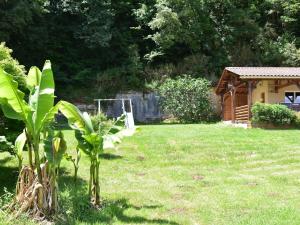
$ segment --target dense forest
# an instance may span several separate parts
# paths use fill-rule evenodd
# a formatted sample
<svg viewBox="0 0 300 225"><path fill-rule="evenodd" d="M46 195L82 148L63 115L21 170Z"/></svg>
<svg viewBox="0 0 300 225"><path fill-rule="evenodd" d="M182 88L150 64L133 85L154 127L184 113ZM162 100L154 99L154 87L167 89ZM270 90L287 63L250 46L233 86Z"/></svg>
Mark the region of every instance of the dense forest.
<svg viewBox="0 0 300 225"><path fill-rule="evenodd" d="M205 77L215 83L225 66L300 66L300 0L114 0L0 0L0 40L13 50L13 55L28 70L31 65L41 66L46 59L51 59L54 68L58 85L58 97L84 101L83 95L87 99L97 96L109 96L120 90L146 90L168 77L174 77L184 74L188 74L194 77Z"/></svg>

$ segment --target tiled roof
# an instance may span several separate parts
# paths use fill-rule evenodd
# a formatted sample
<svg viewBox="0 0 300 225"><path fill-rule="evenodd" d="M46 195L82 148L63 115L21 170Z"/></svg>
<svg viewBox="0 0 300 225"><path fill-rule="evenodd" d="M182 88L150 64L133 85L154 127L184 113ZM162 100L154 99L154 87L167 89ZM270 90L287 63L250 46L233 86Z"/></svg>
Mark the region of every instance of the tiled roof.
<svg viewBox="0 0 300 225"><path fill-rule="evenodd" d="M278 77L291 77L300 78L300 67L226 67L225 69L231 72L240 76L240 78L259 78Z"/></svg>

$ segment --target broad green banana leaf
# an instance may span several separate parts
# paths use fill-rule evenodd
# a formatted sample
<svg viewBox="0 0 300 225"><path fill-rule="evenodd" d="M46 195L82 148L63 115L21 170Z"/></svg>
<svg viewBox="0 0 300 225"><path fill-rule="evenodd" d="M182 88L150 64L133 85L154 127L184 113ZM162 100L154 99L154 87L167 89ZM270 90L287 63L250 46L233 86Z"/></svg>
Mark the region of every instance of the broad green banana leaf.
<svg viewBox="0 0 300 225"><path fill-rule="evenodd" d="M64 116L68 119L68 124L69 122L70 127L76 130L79 130L85 134L88 134L93 132L93 127L91 127L88 125L89 121L87 121L85 117L77 107L70 103L65 101L60 101L59 108L59 109Z"/></svg>
<svg viewBox="0 0 300 225"><path fill-rule="evenodd" d="M52 107L48 113L46 113L45 117L43 119L41 125L42 123L42 127L46 127L48 124L52 122L55 116L58 112L59 107L60 103L59 101L54 107Z"/></svg>
<svg viewBox="0 0 300 225"><path fill-rule="evenodd" d="M87 142L95 148L101 151L103 150L103 140L102 136L99 136L98 133L91 133L87 135L82 135L82 136L86 141Z"/></svg>
<svg viewBox="0 0 300 225"><path fill-rule="evenodd" d="M22 114L21 113L17 113L8 103L7 99L3 98L1 99L0 97L0 103L2 111L7 118L19 120L23 120L24 118Z"/></svg>
<svg viewBox="0 0 300 225"><path fill-rule="evenodd" d="M30 113L30 109L29 107L24 100L24 93L18 90L18 85L16 81L14 81L12 76L4 71L1 67L0 69L0 99L1 99L0 103L2 106L4 112L6 117L15 119L16 118L20 119L21 117L24 122L27 118L29 111ZM19 114L19 116L16 115Z"/></svg>
<svg viewBox="0 0 300 225"><path fill-rule="evenodd" d="M91 131L95 130L93 128L93 126L92 121L90 116L87 112L83 112L83 116L85 123L86 128Z"/></svg>
<svg viewBox="0 0 300 225"><path fill-rule="evenodd" d="M36 86L33 95L30 96L30 105L34 111L33 116L32 118L36 134L40 132L40 128L41 129L43 124L42 123L44 118L48 112L52 109L54 102L54 83L53 74L51 69L51 65L50 61L46 60L40 79L40 82L38 86ZM35 70L35 72L38 73L38 70ZM37 74L36 77L40 76Z"/></svg>
<svg viewBox="0 0 300 225"><path fill-rule="evenodd" d="M17 157L21 160L23 160L23 158L22 154L25 144L27 140L26 134L24 130L17 138L15 142L15 150Z"/></svg>
<svg viewBox="0 0 300 225"><path fill-rule="evenodd" d="M31 90L29 91L33 91L37 85L38 86L40 83L42 74L38 67L34 66L32 67L31 67L28 73L26 80L27 87Z"/></svg>
<svg viewBox="0 0 300 225"><path fill-rule="evenodd" d="M47 139L44 142L44 148L47 161L48 159L49 164L55 167L58 167L67 149L66 141L65 140L62 132L58 132L53 138L53 135L49 135Z"/></svg>
<svg viewBox="0 0 300 225"><path fill-rule="evenodd" d="M82 136L82 134L79 130L75 130L75 137L77 141L78 142L77 147L78 148L85 153L85 154L90 155L91 151L93 147L93 146L86 141Z"/></svg>

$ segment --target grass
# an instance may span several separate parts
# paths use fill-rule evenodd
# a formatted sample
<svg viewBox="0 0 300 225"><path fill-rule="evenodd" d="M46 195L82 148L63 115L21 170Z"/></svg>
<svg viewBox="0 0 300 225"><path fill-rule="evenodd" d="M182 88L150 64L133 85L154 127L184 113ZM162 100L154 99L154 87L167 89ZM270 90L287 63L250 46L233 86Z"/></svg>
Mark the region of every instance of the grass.
<svg viewBox="0 0 300 225"><path fill-rule="evenodd" d="M163 125L141 126L141 130L132 137L125 138L117 150L109 150L102 156L101 171L101 190L104 206L101 211L96 211L88 207L87 184L89 172L89 162L85 155L82 159L79 174L79 181L76 187L73 182L73 172L72 165L64 160L63 164L60 178L61 204L61 213L54 224L207 224L260 224L300 224L300 146L299 142L300 130L270 130L233 128L218 124L214 125ZM0 194L4 193L3 188L13 191L17 173L17 161L6 154L0 154ZM72 136L72 130L65 130L70 152L74 150L76 143ZM35 224L27 218L21 218L17 222L11 220L10 224ZM0 224L8 224L5 213L0 214Z"/></svg>

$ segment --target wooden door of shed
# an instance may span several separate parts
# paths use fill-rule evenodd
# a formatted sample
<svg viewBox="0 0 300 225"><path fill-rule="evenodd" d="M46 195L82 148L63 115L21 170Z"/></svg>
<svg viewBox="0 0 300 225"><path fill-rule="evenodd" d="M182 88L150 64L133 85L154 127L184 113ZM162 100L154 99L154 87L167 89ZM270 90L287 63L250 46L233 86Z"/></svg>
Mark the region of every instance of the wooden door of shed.
<svg viewBox="0 0 300 225"><path fill-rule="evenodd" d="M224 96L223 111L223 120L225 121L232 120L232 107L231 96L232 95L228 94Z"/></svg>
<svg viewBox="0 0 300 225"><path fill-rule="evenodd" d="M245 94L239 93L241 94L237 94L236 97L236 107L247 105L247 94Z"/></svg>

